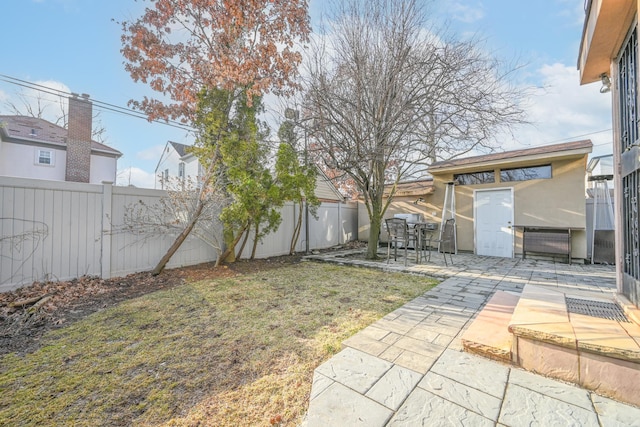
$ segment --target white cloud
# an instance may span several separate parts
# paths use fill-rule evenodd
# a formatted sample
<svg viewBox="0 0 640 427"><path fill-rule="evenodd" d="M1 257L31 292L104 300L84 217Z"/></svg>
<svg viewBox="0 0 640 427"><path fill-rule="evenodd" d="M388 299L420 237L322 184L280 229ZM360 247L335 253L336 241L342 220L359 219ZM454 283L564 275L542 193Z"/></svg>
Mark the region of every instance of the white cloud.
<svg viewBox="0 0 640 427"><path fill-rule="evenodd" d="M136 167L129 167L122 169L117 172L116 185L121 186L130 186L130 185L141 188L154 188L155 184L155 177L153 173L150 173Z"/></svg>
<svg viewBox="0 0 640 427"><path fill-rule="evenodd" d="M140 151L136 153L136 158L141 160L145 160L158 162L162 154L166 144L158 144L160 145L155 145L144 150Z"/></svg>
<svg viewBox="0 0 640 427"><path fill-rule="evenodd" d="M579 86L579 71L572 66L556 63L542 66L533 77L542 82L542 87L535 89L526 108L531 125L525 125L515 130L513 139L511 136L499 138L501 148L507 150L585 139L591 139L594 144L594 152L611 153L612 131L598 132L612 128L611 115L611 95L599 93L599 84Z"/></svg>
<svg viewBox="0 0 640 427"><path fill-rule="evenodd" d="M453 19L466 23L471 23L476 22L482 19L485 14L483 8L481 4L474 6L470 6L466 4L456 2L450 6L449 10L453 17Z"/></svg>
<svg viewBox="0 0 640 427"><path fill-rule="evenodd" d="M62 125L63 123L61 118L66 115L67 109L67 95L70 91L69 87L61 82L51 80L31 82L35 85L40 86L40 89L32 88L21 88L13 93L0 95L0 100L2 103L0 110L6 114L16 114L32 116L39 116L48 121Z"/></svg>
<svg viewBox="0 0 640 427"><path fill-rule="evenodd" d="M569 23L573 25L577 25L582 26L584 22L585 18L585 11L583 2L577 2L574 0L556 0L557 6L559 10L559 16L568 18Z"/></svg>

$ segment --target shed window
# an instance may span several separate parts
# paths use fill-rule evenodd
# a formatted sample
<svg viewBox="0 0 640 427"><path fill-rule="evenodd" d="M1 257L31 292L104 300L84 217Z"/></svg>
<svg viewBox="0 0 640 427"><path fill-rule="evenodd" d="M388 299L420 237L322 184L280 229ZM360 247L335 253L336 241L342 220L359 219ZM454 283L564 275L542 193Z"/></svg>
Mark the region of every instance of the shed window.
<svg viewBox="0 0 640 427"><path fill-rule="evenodd" d="M500 172L501 181L504 182L519 181L523 181L537 179L551 179L552 175L551 170L551 165L544 165L542 166L524 167L520 168L506 169L502 169Z"/></svg>
<svg viewBox="0 0 640 427"><path fill-rule="evenodd" d="M481 172L477 172L461 174L455 174L454 179L458 184L465 185L493 183L495 183L495 176L494 171L483 171Z"/></svg>

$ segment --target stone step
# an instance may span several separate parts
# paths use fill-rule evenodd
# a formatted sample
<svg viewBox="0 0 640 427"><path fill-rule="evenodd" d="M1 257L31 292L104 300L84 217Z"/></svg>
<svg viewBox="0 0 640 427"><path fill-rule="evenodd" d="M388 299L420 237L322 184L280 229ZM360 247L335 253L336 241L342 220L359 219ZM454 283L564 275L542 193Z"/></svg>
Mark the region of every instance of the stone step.
<svg viewBox="0 0 640 427"><path fill-rule="evenodd" d="M624 322L568 312L565 297L604 302L615 302L614 294L596 293L566 293L558 289L528 284L523 290L508 326L509 332L513 334L513 362L524 369L550 377L574 383L603 395L625 402L640 405L639 385L640 381L640 326L634 322Z"/></svg>
<svg viewBox="0 0 640 427"><path fill-rule="evenodd" d="M478 354L491 359L498 360L509 363L512 361L512 341L513 337L508 328L514 310L518 304L519 296L514 294L502 291L497 291L462 336L462 344L465 350L469 352Z"/></svg>

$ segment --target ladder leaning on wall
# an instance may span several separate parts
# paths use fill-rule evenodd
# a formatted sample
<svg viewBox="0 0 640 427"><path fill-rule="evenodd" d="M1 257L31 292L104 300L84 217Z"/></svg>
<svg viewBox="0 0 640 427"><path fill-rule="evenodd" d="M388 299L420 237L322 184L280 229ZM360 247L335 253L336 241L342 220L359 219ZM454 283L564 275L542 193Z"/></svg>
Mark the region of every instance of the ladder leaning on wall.
<svg viewBox="0 0 640 427"><path fill-rule="evenodd" d="M455 181L451 181L446 183L444 203L442 211L442 216L439 240L442 240L443 236L445 222L449 219L455 219L456 212L455 197ZM457 254L457 226L454 225L454 229L453 248L441 248L442 243L438 243L438 251L441 252L448 250L452 253Z"/></svg>

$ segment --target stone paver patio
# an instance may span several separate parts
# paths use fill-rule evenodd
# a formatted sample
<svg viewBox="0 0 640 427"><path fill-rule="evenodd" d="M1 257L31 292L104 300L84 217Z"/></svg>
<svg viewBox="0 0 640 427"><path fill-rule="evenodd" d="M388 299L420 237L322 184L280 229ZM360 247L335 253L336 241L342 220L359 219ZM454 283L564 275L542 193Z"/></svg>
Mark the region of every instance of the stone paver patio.
<svg viewBox="0 0 640 427"><path fill-rule="evenodd" d="M430 263L405 266L403 258L391 263L361 261L350 252L335 252L308 257L317 261L334 262L444 278L438 286L384 317L344 342L342 351L316 369L305 426L437 426L441 425L568 426L640 426L640 408L618 402L573 385L546 378L513 366L463 352L460 337L488 300L497 290L520 293L525 285L530 284L564 290L610 293L615 291L614 268L609 266L553 263L543 261L482 257L466 254L454 255L454 266L445 267L443 259L434 253Z"/></svg>

